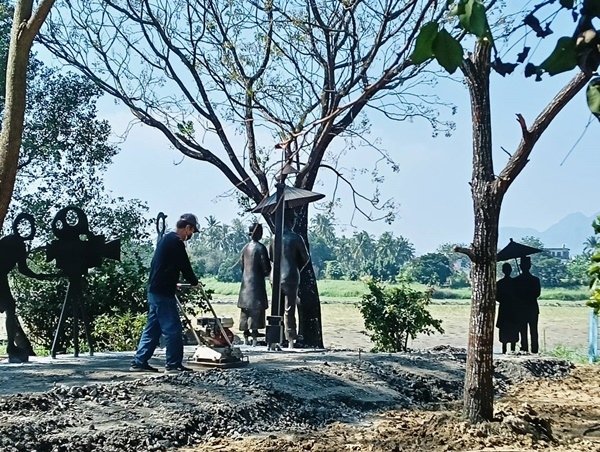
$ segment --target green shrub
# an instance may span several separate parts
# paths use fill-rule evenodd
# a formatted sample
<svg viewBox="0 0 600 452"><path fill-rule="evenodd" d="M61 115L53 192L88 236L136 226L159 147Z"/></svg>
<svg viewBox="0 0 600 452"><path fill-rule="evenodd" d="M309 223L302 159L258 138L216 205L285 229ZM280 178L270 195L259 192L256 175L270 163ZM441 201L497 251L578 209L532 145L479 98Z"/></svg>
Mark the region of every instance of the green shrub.
<svg viewBox="0 0 600 452"><path fill-rule="evenodd" d="M583 364L588 362L588 357L583 351L570 348L562 345L559 345L547 353L550 356L570 361L576 363Z"/></svg>
<svg viewBox="0 0 600 452"><path fill-rule="evenodd" d="M94 338L97 351L130 351L135 350L145 324L147 316L146 314L129 312L119 313L114 312L109 314L101 314L95 320L92 335Z"/></svg>
<svg viewBox="0 0 600 452"><path fill-rule="evenodd" d="M431 300L431 291L420 291L412 289L405 281L393 287L387 287L375 280L367 280L367 286L370 292L364 295L357 307L363 316L366 328L370 331L370 337L375 344L374 351L394 352L407 350L408 339L415 339L418 333L430 335L436 331L443 333L440 320L434 319L426 309Z"/></svg>

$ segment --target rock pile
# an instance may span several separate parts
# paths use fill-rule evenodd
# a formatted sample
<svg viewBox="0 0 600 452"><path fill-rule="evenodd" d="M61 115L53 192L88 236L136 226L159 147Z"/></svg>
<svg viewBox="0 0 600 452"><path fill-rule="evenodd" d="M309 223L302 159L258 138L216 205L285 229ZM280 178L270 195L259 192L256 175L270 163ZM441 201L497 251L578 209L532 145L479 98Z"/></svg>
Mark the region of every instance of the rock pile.
<svg viewBox="0 0 600 452"><path fill-rule="evenodd" d="M218 370L172 375L147 376L133 381L75 386L58 385L49 391L37 394L16 394L0 398L0 451L124 451L139 450L162 451L195 444L210 438L245 436L251 433L284 431L307 432L334 421L354 421L371 412L394 408L420 407L427 408L460 400L464 375L464 355L462 351L442 350L433 352L386 355L365 354L359 359L331 359L327 356L298 366L252 366L240 369ZM515 359L513 364L498 363L496 379L506 385L530 376L563 376L571 367L563 361L536 358L536 364L524 359Z"/></svg>

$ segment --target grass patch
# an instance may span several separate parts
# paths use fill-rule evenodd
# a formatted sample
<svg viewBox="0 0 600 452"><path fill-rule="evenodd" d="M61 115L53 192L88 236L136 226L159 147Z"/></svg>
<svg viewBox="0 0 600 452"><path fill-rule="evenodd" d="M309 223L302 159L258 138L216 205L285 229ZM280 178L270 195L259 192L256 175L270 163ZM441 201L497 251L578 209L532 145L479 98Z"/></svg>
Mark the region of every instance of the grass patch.
<svg viewBox="0 0 600 452"><path fill-rule="evenodd" d="M553 357L566 360L575 363L579 364L583 364L588 363L588 356L581 349L577 349L571 348L563 345L559 345L555 347L555 348L545 354Z"/></svg>
<svg viewBox="0 0 600 452"><path fill-rule="evenodd" d="M324 303L338 302L349 303L359 301L363 295L368 292L366 285L363 281L327 280L318 280L319 293ZM564 302L583 301L589 299L589 290L583 286L579 288L542 288L540 299L548 302L543 304L554 304L558 302ZM441 300L460 300L467 303L471 296L471 288L435 288L432 296L434 303ZM214 290L215 295L230 297L237 297L240 287L240 283L219 282L214 278L207 278L202 280L206 288ZM422 284L411 284L411 288L418 290L426 290L426 286ZM267 292L270 293L271 287L267 283ZM387 286L394 287L394 283Z"/></svg>

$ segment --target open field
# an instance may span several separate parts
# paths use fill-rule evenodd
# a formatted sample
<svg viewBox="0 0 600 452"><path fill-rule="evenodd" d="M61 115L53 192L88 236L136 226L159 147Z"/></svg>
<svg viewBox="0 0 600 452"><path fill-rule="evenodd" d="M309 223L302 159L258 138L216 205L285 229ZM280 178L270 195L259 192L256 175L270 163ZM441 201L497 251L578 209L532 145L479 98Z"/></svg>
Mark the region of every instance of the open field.
<svg viewBox="0 0 600 452"><path fill-rule="evenodd" d="M365 283L361 281L331 280L318 280L319 293L323 301L335 300L338 302L347 301L351 302L359 300L368 290ZM589 291L586 287L564 288L543 288L540 299L545 300L579 301L589 299ZM236 283L220 282L212 278L202 280L205 286L221 296L238 296L240 284ZM466 300L470 299L471 293L470 288L460 288L454 289L453 288L435 288L433 298L439 299L458 300ZM416 283L411 285L416 289L421 290L426 290L426 285Z"/></svg>
<svg viewBox="0 0 600 452"><path fill-rule="evenodd" d="M581 303L576 306L552 306L542 303L541 308L539 328L540 334L540 348L542 352L550 352L559 347L575 350L583 354L587 351L587 334L589 310ZM346 303L329 303L322 305L323 330L325 346L329 348L358 350L357 349L369 350L372 346L365 332L363 320L355 305ZM435 318L442 319L445 333L429 336L421 335L408 346L416 349L432 347L438 345L449 345L455 347L466 347L470 308L469 304L434 304L430 306L430 311ZM232 316L237 326L239 310L234 303L215 303L215 309L219 315ZM499 343L497 346L495 351L499 351Z"/></svg>

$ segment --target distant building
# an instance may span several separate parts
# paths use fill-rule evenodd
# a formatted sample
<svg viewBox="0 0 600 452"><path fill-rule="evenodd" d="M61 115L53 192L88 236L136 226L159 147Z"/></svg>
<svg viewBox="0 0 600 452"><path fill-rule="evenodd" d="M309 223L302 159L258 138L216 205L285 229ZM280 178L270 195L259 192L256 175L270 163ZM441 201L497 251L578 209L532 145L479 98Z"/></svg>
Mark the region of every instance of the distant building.
<svg viewBox="0 0 600 452"><path fill-rule="evenodd" d="M570 249L565 247L564 244L562 248L544 248L544 251L552 256L562 260L569 260L570 258L570 254L569 256Z"/></svg>

